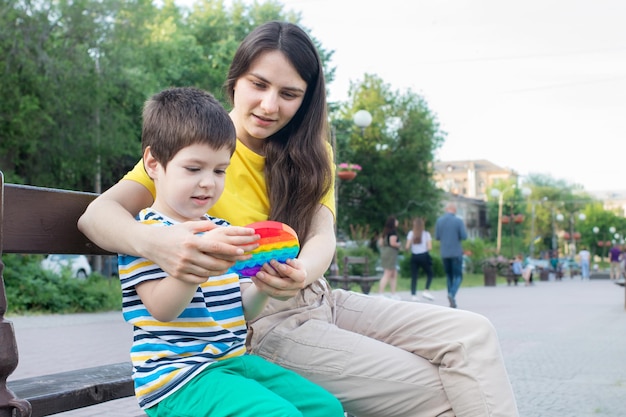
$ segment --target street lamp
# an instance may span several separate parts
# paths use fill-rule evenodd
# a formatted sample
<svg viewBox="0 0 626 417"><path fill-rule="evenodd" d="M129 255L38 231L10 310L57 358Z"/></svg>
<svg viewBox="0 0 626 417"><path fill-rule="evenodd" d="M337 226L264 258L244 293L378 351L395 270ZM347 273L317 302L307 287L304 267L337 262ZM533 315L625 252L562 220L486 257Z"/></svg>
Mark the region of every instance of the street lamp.
<svg viewBox="0 0 626 417"><path fill-rule="evenodd" d="M595 237L597 244L597 246L600 246L600 242L597 237L600 229L596 226L595 225L592 229L593 232L596 237ZM602 253L600 253L601 261L602 259ZM594 259L595 257L595 249L594 251ZM593 247L595 248L595 244Z"/></svg>
<svg viewBox="0 0 626 417"><path fill-rule="evenodd" d="M361 137L362 135L363 137L365 128L366 128L370 125L372 121L372 117L370 113L366 110L360 110L355 113L353 117L353 121L357 127L361 128Z"/></svg>
<svg viewBox="0 0 626 417"><path fill-rule="evenodd" d="M607 252L612 242L606 239L606 231L603 231L601 237L600 235L600 240L597 240L597 246L606 248L600 255L601 260L604 260L604 255L608 255ZM601 229L595 225L592 230L596 236L596 240ZM615 236L616 228L612 226L607 229L611 235Z"/></svg>
<svg viewBox="0 0 626 417"><path fill-rule="evenodd" d="M370 125L372 121L372 115L366 110L358 110L353 116L353 121L356 126L360 128L362 137L364 134L364 129ZM339 182L336 178L334 183L335 205L335 235L337 235L337 230L339 207ZM332 146L335 158L335 163L338 159L338 149L336 141L336 134L335 127L332 125L331 133ZM338 271L337 258L336 250L330 267L332 275L337 275Z"/></svg>
<svg viewBox="0 0 626 417"><path fill-rule="evenodd" d="M507 191L517 188L516 184L501 191L495 188L490 191L492 197L498 198L498 214L497 237L497 244L496 251L499 256L501 248L502 228L502 219L503 199L504 195ZM528 188L525 187L521 189L522 194L525 198L529 196L532 191ZM513 225L511 225L511 256L514 256L513 237ZM513 207L511 207L511 217L510 221L513 222Z"/></svg>
<svg viewBox="0 0 626 417"><path fill-rule="evenodd" d="M574 216L575 212L570 213L570 214L568 231L564 234L564 239L565 241L569 240L570 242L568 248L568 254L570 257L574 257L576 252L576 242L577 237L574 226L575 224L575 218ZM565 218L563 214L559 213L556 217L556 221L562 222ZM577 218L581 221L584 221L586 219L586 215L584 213L580 213Z"/></svg>
<svg viewBox="0 0 626 417"><path fill-rule="evenodd" d="M574 213L570 213L570 231L571 243L570 247L571 251L571 255L572 259L575 256L576 252L576 239L577 239L575 230L574 226L575 222ZM578 218L580 221L584 221L586 219L586 215L583 213L579 213ZM578 238L580 238L580 235L578 235Z"/></svg>
<svg viewBox="0 0 626 417"><path fill-rule="evenodd" d="M529 250L531 259L532 258L534 258L534 249L536 237L535 236L535 232L536 210L536 204L539 202L546 202L549 198L545 196L539 201L532 201L531 224L531 237L530 246Z"/></svg>

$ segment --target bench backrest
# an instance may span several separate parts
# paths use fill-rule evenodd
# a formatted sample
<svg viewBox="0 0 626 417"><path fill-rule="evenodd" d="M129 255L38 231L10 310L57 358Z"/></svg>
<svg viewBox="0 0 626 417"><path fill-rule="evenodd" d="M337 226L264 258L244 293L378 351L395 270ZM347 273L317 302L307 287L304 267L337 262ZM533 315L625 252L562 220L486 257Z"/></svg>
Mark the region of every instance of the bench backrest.
<svg viewBox="0 0 626 417"><path fill-rule="evenodd" d="M344 276L354 275L365 276L370 276L369 258L366 256L345 256L344 261ZM355 274L351 272L352 266L358 266L359 272Z"/></svg>
<svg viewBox="0 0 626 417"><path fill-rule="evenodd" d="M50 253L100 255L109 253L88 240L77 228L77 221L88 205L98 195L90 193L12 184L4 184L0 174L0 184L2 189L0 215L0 253L15 253L46 254Z"/></svg>
<svg viewBox="0 0 626 417"><path fill-rule="evenodd" d="M54 253L65 254L105 255L111 253L102 249L86 238L77 228L77 221L88 205L97 195L93 193L80 192L12 184L5 184L2 172L0 172L0 417L14 415L12 409L20 410L20 415L30 415L31 404L26 401L17 398L7 386L6 381L9 375L17 368L18 354L12 323L4 318L7 307L7 302L3 278L4 264L1 257L3 253L46 254ZM66 403L73 400L66 398Z"/></svg>

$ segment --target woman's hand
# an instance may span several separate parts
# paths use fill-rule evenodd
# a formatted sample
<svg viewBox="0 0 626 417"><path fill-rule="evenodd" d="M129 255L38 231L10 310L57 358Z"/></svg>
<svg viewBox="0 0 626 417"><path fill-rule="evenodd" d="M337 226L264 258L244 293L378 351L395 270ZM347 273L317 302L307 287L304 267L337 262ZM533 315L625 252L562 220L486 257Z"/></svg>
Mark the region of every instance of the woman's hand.
<svg viewBox="0 0 626 417"><path fill-rule="evenodd" d="M273 298L284 301L297 295L299 291L306 286L307 272L302 262L297 259L289 259L284 264L274 260L264 266L252 279L259 291L264 293Z"/></svg>
<svg viewBox="0 0 626 417"><path fill-rule="evenodd" d="M235 261L248 259L252 256L246 253L258 247L259 235L255 234L254 229L250 228L232 226L226 227L218 226L208 221L193 221L166 227L159 227L149 226L152 237L150 246L143 252L145 257L152 260L171 276L189 283L196 282L201 278L223 274L233 265Z"/></svg>

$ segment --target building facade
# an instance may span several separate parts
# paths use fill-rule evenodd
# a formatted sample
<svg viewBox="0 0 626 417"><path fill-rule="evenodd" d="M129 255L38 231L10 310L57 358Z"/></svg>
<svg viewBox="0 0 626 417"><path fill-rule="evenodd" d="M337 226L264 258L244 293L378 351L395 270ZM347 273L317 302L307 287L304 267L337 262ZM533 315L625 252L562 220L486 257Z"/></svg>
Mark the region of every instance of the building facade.
<svg viewBox="0 0 626 417"><path fill-rule="evenodd" d="M513 170L501 167L486 160L465 160L461 161L442 161L434 163L434 177L437 187L451 194L486 201L488 200L487 190L495 183L499 181L508 181L512 179L518 180L518 174Z"/></svg>

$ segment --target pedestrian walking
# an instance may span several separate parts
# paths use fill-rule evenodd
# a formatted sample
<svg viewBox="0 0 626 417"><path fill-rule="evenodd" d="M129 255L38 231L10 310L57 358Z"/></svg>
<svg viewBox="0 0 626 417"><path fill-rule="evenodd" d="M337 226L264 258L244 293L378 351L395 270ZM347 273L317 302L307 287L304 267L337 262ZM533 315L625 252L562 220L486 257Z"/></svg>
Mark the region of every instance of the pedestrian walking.
<svg viewBox="0 0 626 417"><path fill-rule="evenodd" d="M457 209L455 203L448 203L445 208L445 213L437 219L435 230L435 237L440 243L440 252L447 280L448 298L450 307L457 308L456 295L462 282L463 276L462 266L463 262L463 252L461 242L467 238L467 233L463 220L456 216Z"/></svg>
<svg viewBox="0 0 626 417"><path fill-rule="evenodd" d="M432 238L429 232L425 228L425 222L424 218L418 217L413 220L412 229L407 233L406 250L410 250L411 254L410 262L411 276L411 299L417 302L417 285L419 269L423 270L427 278L426 284L422 296L429 301L433 301L434 297L430 292L430 287L433 277L432 259L430 252L432 249Z"/></svg>

